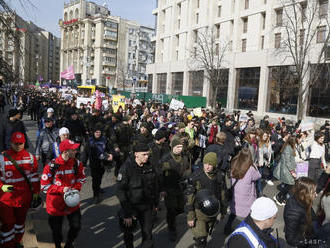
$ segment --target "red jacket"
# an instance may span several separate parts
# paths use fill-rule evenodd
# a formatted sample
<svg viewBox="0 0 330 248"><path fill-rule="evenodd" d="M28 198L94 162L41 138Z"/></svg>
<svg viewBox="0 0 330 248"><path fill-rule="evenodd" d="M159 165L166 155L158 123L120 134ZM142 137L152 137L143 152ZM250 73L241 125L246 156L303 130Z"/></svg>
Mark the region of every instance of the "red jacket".
<svg viewBox="0 0 330 248"><path fill-rule="evenodd" d="M30 189L28 184L24 178L9 159L0 154L0 202L12 207L29 207L31 200L31 194ZM38 171L38 165L37 161L34 156L25 150L17 153L11 149L5 152L11 156L24 171L30 181L32 185L33 193L39 193L40 189L39 175L37 171ZM14 191L5 193L1 189L1 187L6 184L14 186Z"/></svg>
<svg viewBox="0 0 330 248"><path fill-rule="evenodd" d="M67 161L63 160L62 156L60 156L55 159L55 163L50 163L44 167L43 173L41 179L41 188L43 192L47 194L46 201L46 210L48 214L55 216L61 216L68 215L79 209L79 205L73 208L67 207L64 201L64 193L63 191L65 187L68 187L76 189L80 191L82 187L82 185L86 180L83 166L81 162L77 160L78 163L77 172L75 175L74 166L76 159L70 159ZM55 164L59 164L60 166L54 174L54 179L52 174L51 167Z"/></svg>

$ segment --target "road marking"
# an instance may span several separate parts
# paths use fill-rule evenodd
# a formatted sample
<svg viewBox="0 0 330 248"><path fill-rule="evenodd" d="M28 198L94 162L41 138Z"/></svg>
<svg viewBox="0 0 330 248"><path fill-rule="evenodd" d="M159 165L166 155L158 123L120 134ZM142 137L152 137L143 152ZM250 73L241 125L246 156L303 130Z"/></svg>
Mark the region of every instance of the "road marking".
<svg viewBox="0 0 330 248"><path fill-rule="evenodd" d="M89 228L93 230L99 227L100 226L104 225L105 223L106 222L102 222L94 226L93 226Z"/></svg>

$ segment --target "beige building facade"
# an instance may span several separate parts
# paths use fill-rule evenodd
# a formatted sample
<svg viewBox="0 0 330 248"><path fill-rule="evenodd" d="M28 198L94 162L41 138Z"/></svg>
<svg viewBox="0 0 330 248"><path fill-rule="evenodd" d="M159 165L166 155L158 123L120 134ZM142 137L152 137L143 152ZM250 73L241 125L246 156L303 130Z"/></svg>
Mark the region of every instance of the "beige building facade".
<svg viewBox="0 0 330 248"><path fill-rule="evenodd" d="M282 86L274 78L275 73L284 68L289 69L293 61L286 60L278 52L285 35L285 28L281 25L284 17L283 6L280 1L260 0L253 1L249 0L235 0L231 1L217 0L158 0L156 8L152 12L155 16L157 24L155 40L156 44L155 63L147 66L147 73L152 80L152 93L162 93L178 95L197 95L209 98L210 90L205 71L200 71L192 66L192 52L197 46L199 33L212 33L215 37L216 48L226 44L228 48L225 55L223 66L227 71L227 85L221 89L218 95L223 107L229 110L240 109L252 110L259 116L270 114L275 117L286 115L293 118L297 111L297 88L293 87L289 89ZM324 86L316 84L306 100L306 114L313 117L330 118L330 103L326 94L330 94L328 87L324 92ZM316 63L316 55L322 46L318 39L323 37L328 30L323 32L318 30L313 45L313 49L310 55L310 63ZM318 2L320 9L317 14L321 11L328 19L328 0ZM306 1L300 1L303 8Z"/></svg>
<svg viewBox="0 0 330 248"><path fill-rule="evenodd" d="M133 48L140 51L139 44L139 39L131 40L130 30L136 30L136 35L140 34L141 26L136 22L124 19L120 17L112 16L107 5L101 5L83 0L72 1L64 5L63 18L60 22L61 33L63 41L61 48L61 71L66 70L71 64L73 66L77 83L82 84L90 84L101 85L110 87L125 88L131 78L129 70L129 57ZM136 71L140 68L137 60L136 67ZM146 69L144 65L144 74Z"/></svg>

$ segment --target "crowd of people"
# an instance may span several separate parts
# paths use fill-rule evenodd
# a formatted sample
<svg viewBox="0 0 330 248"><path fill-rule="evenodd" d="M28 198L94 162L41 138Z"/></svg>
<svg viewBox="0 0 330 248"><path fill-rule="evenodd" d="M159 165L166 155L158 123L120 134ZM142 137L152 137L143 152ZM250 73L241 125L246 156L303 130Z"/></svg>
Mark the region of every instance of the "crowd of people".
<svg viewBox="0 0 330 248"><path fill-rule="evenodd" d="M205 109L198 115L186 108L174 110L169 105L151 101L139 101L139 105L131 99L127 99L125 107L119 107L117 112L112 110L110 95L106 97L109 104L99 107L90 103L77 105L75 94L65 100L59 92L46 89L24 88L4 88L0 94L0 112L4 112L4 106L9 105L7 113L0 121L0 195L1 248L23 247L21 240L24 233L24 225L26 214L29 208L41 205L40 191L46 193L46 209L56 248L61 247L63 218L68 217L70 229L67 236L65 248L73 247L81 226L81 216L79 204L79 193L86 179L85 168L88 167L92 178L93 204L101 204L103 191L101 184L104 173L113 170L116 177L116 195L122 207L117 216L123 235L125 246L129 248L133 247L134 233L139 223L142 235L142 248L154 247L152 231L155 218L162 200L165 204L169 243L179 240L176 219L179 214L186 214L187 226L192 230L195 248L207 247L208 238L216 227L218 216L224 223L225 247L282 247L273 229L279 207L284 207L285 238L287 243L294 247L330 247L330 158L329 154L330 136L330 124L327 120L319 129L314 126L305 127L301 121L295 122L281 118L272 123L268 115L258 122L251 111L244 113L237 111L229 113L222 109L212 111ZM27 151L29 143L24 124L22 120L24 114L38 127L36 148L31 154ZM264 190L266 185L278 188L278 194L266 197ZM317 210L313 209L317 194L321 195ZM235 226L235 219L241 222ZM43 172L38 174L38 166Z"/></svg>

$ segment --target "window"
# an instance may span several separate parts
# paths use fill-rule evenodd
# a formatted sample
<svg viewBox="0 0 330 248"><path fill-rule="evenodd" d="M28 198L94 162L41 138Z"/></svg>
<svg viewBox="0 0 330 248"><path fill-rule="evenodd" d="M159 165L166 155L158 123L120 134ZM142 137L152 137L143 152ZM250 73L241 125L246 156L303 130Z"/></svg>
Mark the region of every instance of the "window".
<svg viewBox="0 0 330 248"><path fill-rule="evenodd" d="M246 41L247 43L246 39L242 39L242 52L246 52Z"/></svg>
<svg viewBox="0 0 330 248"><path fill-rule="evenodd" d="M330 82L329 77L330 79L330 73L329 66L326 64L319 64L317 69L319 72L317 77L317 81L313 84L310 90L310 102L308 107L308 113L310 116L317 117L325 118L329 119L330 117ZM318 65L313 64L312 67L316 67Z"/></svg>
<svg viewBox="0 0 330 248"><path fill-rule="evenodd" d="M306 15L307 3L305 2L301 4L301 15L302 21L305 21L306 19Z"/></svg>
<svg viewBox="0 0 330 248"><path fill-rule="evenodd" d="M276 10L276 26L282 26L283 22L282 17L283 19L283 9L280 9Z"/></svg>
<svg viewBox="0 0 330 248"><path fill-rule="evenodd" d="M197 4L197 8L201 7L200 6L200 0L196 0Z"/></svg>
<svg viewBox="0 0 330 248"><path fill-rule="evenodd" d="M218 7L218 9L217 16L220 17L221 17L221 11L222 9L220 4Z"/></svg>
<svg viewBox="0 0 330 248"><path fill-rule="evenodd" d="M218 42L215 46L215 55L219 55L219 45Z"/></svg>
<svg viewBox="0 0 330 248"><path fill-rule="evenodd" d="M247 32L248 24L248 18L244 18L242 19L243 23L243 33L246 33Z"/></svg>
<svg viewBox="0 0 330 248"><path fill-rule="evenodd" d="M269 91L268 99L269 107L268 111L271 112L286 114L296 114L297 107L298 93L299 86L296 82L295 77L295 66L276 66L274 67L269 67L269 88L268 93Z"/></svg>
<svg viewBox="0 0 330 248"><path fill-rule="evenodd" d="M198 41L198 31L196 30L195 29L193 34L194 36L194 42L197 43Z"/></svg>
<svg viewBox="0 0 330 248"><path fill-rule="evenodd" d="M281 33L276 33L275 36L275 48L280 48L281 44Z"/></svg>
<svg viewBox="0 0 330 248"><path fill-rule="evenodd" d="M181 3L179 3L177 4L178 8L178 15L181 15Z"/></svg>
<svg viewBox="0 0 330 248"><path fill-rule="evenodd" d="M203 92L204 76L204 71L200 70L202 71L193 71L189 72L189 95L198 96L202 96Z"/></svg>
<svg viewBox="0 0 330 248"><path fill-rule="evenodd" d="M325 56L326 60L330 60L330 46L328 46L326 47Z"/></svg>
<svg viewBox="0 0 330 248"><path fill-rule="evenodd" d="M216 24L215 26L216 30L216 38L218 39L220 36L220 24Z"/></svg>
<svg viewBox="0 0 330 248"><path fill-rule="evenodd" d="M303 45L304 43L304 41L305 29L301 29L300 31L299 40L299 45Z"/></svg>
<svg viewBox="0 0 330 248"><path fill-rule="evenodd" d="M319 14L320 18L324 18L327 17L328 11L328 0L320 0L319 3Z"/></svg>
<svg viewBox="0 0 330 248"><path fill-rule="evenodd" d="M245 0L245 9L248 9L249 7L249 0Z"/></svg>
<svg viewBox="0 0 330 248"><path fill-rule="evenodd" d="M259 85L260 79L260 67L257 67L253 68L241 68L237 69L237 78L236 76L237 84L236 91L237 91L235 95L237 96L236 101L235 107L239 109L257 110L258 102Z"/></svg>
<svg viewBox="0 0 330 248"><path fill-rule="evenodd" d="M196 24L200 23L199 22L199 13L196 13Z"/></svg>
<svg viewBox="0 0 330 248"><path fill-rule="evenodd" d="M179 58L179 52L180 51L176 50L176 59L178 62Z"/></svg>
<svg viewBox="0 0 330 248"><path fill-rule="evenodd" d="M266 29L265 28L266 20L266 13L265 12L261 14L262 16L262 30Z"/></svg>
<svg viewBox="0 0 330 248"><path fill-rule="evenodd" d="M177 95L182 95L183 89L183 79L184 73L182 72L175 72L177 73L172 73L173 87L173 89L172 94Z"/></svg>
<svg viewBox="0 0 330 248"><path fill-rule="evenodd" d="M319 26L321 27L317 27L317 43L320 43L325 42L326 34L326 26Z"/></svg>
<svg viewBox="0 0 330 248"><path fill-rule="evenodd" d="M261 48L263 51L264 47L264 36L261 36Z"/></svg>
<svg viewBox="0 0 330 248"><path fill-rule="evenodd" d="M180 29L181 23L180 19L178 19L178 29Z"/></svg>

